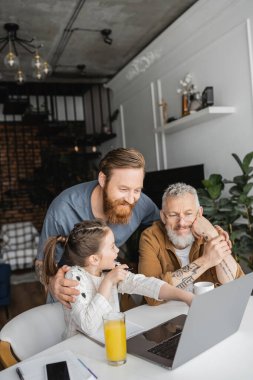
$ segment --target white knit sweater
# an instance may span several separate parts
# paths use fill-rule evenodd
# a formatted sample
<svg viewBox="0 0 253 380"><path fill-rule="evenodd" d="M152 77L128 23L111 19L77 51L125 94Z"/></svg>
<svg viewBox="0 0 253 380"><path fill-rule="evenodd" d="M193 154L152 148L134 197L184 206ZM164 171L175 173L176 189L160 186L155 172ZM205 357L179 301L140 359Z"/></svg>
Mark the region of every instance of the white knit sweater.
<svg viewBox="0 0 253 380"><path fill-rule="evenodd" d="M153 277L145 277L144 275L136 274L129 272L125 280L121 281L117 286L113 286L111 295L108 301L102 294L101 296L97 291L105 275L103 273L101 277L94 276L89 273L83 268L77 266L73 266L70 271L66 273L66 278L78 280L80 284L76 287L80 291L80 295L76 297L76 301L71 304L71 309L64 308L65 319L67 328L64 334L64 338L67 338L76 334L76 329L80 330L89 335L95 333L102 324L102 316L107 313L114 311L119 311L119 304L118 293L138 294L158 299L160 289L164 282Z"/></svg>

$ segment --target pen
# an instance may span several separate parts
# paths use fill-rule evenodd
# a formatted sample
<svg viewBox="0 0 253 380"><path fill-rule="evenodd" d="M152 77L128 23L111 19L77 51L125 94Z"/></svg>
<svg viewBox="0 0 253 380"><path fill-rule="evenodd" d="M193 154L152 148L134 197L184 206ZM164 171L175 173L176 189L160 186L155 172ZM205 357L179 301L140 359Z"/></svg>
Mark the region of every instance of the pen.
<svg viewBox="0 0 253 380"><path fill-rule="evenodd" d="M81 359L77 358L80 363L97 379L99 378L92 372L90 368L85 365L85 364Z"/></svg>
<svg viewBox="0 0 253 380"><path fill-rule="evenodd" d="M126 271L132 271L135 269L132 267L128 267L123 269ZM104 269L103 272L106 273L110 272L112 269ZM116 267L122 264L120 264L120 263L116 263Z"/></svg>
<svg viewBox="0 0 253 380"><path fill-rule="evenodd" d="M124 270L129 271L133 271L133 268L131 267L127 267L129 268L124 268Z"/></svg>
<svg viewBox="0 0 253 380"><path fill-rule="evenodd" d="M126 267L128 268L124 268L124 270L129 271L133 271L134 268L130 267ZM116 261L115 264L115 266L120 266L121 264L121 263Z"/></svg>
<svg viewBox="0 0 253 380"><path fill-rule="evenodd" d="M20 368L18 367L16 367L16 373L17 373L20 380L25 380L24 377L24 376Z"/></svg>

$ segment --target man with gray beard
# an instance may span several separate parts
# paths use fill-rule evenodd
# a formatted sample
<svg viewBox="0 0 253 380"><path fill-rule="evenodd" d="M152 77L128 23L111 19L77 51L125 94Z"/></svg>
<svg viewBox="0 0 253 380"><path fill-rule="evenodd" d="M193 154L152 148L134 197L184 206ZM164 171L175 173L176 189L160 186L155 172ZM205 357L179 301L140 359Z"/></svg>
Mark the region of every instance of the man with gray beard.
<svg viewBox="0 0 253 380"><path fill-rule="evenodd" d="M202 216L204 210L200 206L196 190L191 186L181 183L177 183L170 186L166 189L162 199L162 209L160 213L161 220L154 222L152 226L143 231L140 239L139 252L139 272L147 276L154 276L180 288L192 291L194 281L211 281L218 286L239 277L243 275L241 267L236 262L231 254L231 242L229 241L228 234L219 227L214 228L210 222ZM146 297L146 301L151 305L159 304L160 302Z"/></svg>

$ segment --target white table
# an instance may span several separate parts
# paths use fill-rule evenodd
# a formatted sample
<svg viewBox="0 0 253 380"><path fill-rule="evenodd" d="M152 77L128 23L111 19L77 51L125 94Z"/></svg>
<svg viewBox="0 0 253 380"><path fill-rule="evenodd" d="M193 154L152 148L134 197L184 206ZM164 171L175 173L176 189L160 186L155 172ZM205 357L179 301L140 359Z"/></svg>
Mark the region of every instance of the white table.
<svg viewBox="0 0 253 380"><path fill-rule="evenodd" d="M253 297L251 297L242 321L239 331L228 338L175 370L169 370L128 354L127 363L119 367L113 367L106 364L104 348L93 342L81 334L79 334L48 349L37 355L49 354L68 349L75 353L93 370L100 380L147 380L151 379L184 380L188 379L201 380L253 380ZM182 303L172 301L159 306L153 307L146 305L140 306L126 312L127 318L132 321L143 326L147 329L171 318L179 314L186 313L188 309L186 305ZM0 372L0 379L13 380L18 380L14 366Z"/></svg>

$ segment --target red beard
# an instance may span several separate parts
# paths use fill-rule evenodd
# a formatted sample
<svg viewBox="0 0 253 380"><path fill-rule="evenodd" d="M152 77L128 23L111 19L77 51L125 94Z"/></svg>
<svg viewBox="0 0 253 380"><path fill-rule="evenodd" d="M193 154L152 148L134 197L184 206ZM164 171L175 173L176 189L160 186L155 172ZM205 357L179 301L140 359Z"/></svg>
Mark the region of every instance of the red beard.
<svg viewBox="0 0 253 380"><path fill-rule="evenodd" d="M132 215L132 211L134 207L137 202L130 204L127 202L121 199L113 201L108 197L107 188L105 188L103 192L103 198L104 212L107 218L107 222L111 224L127 224L129 221Z"/></svg>

